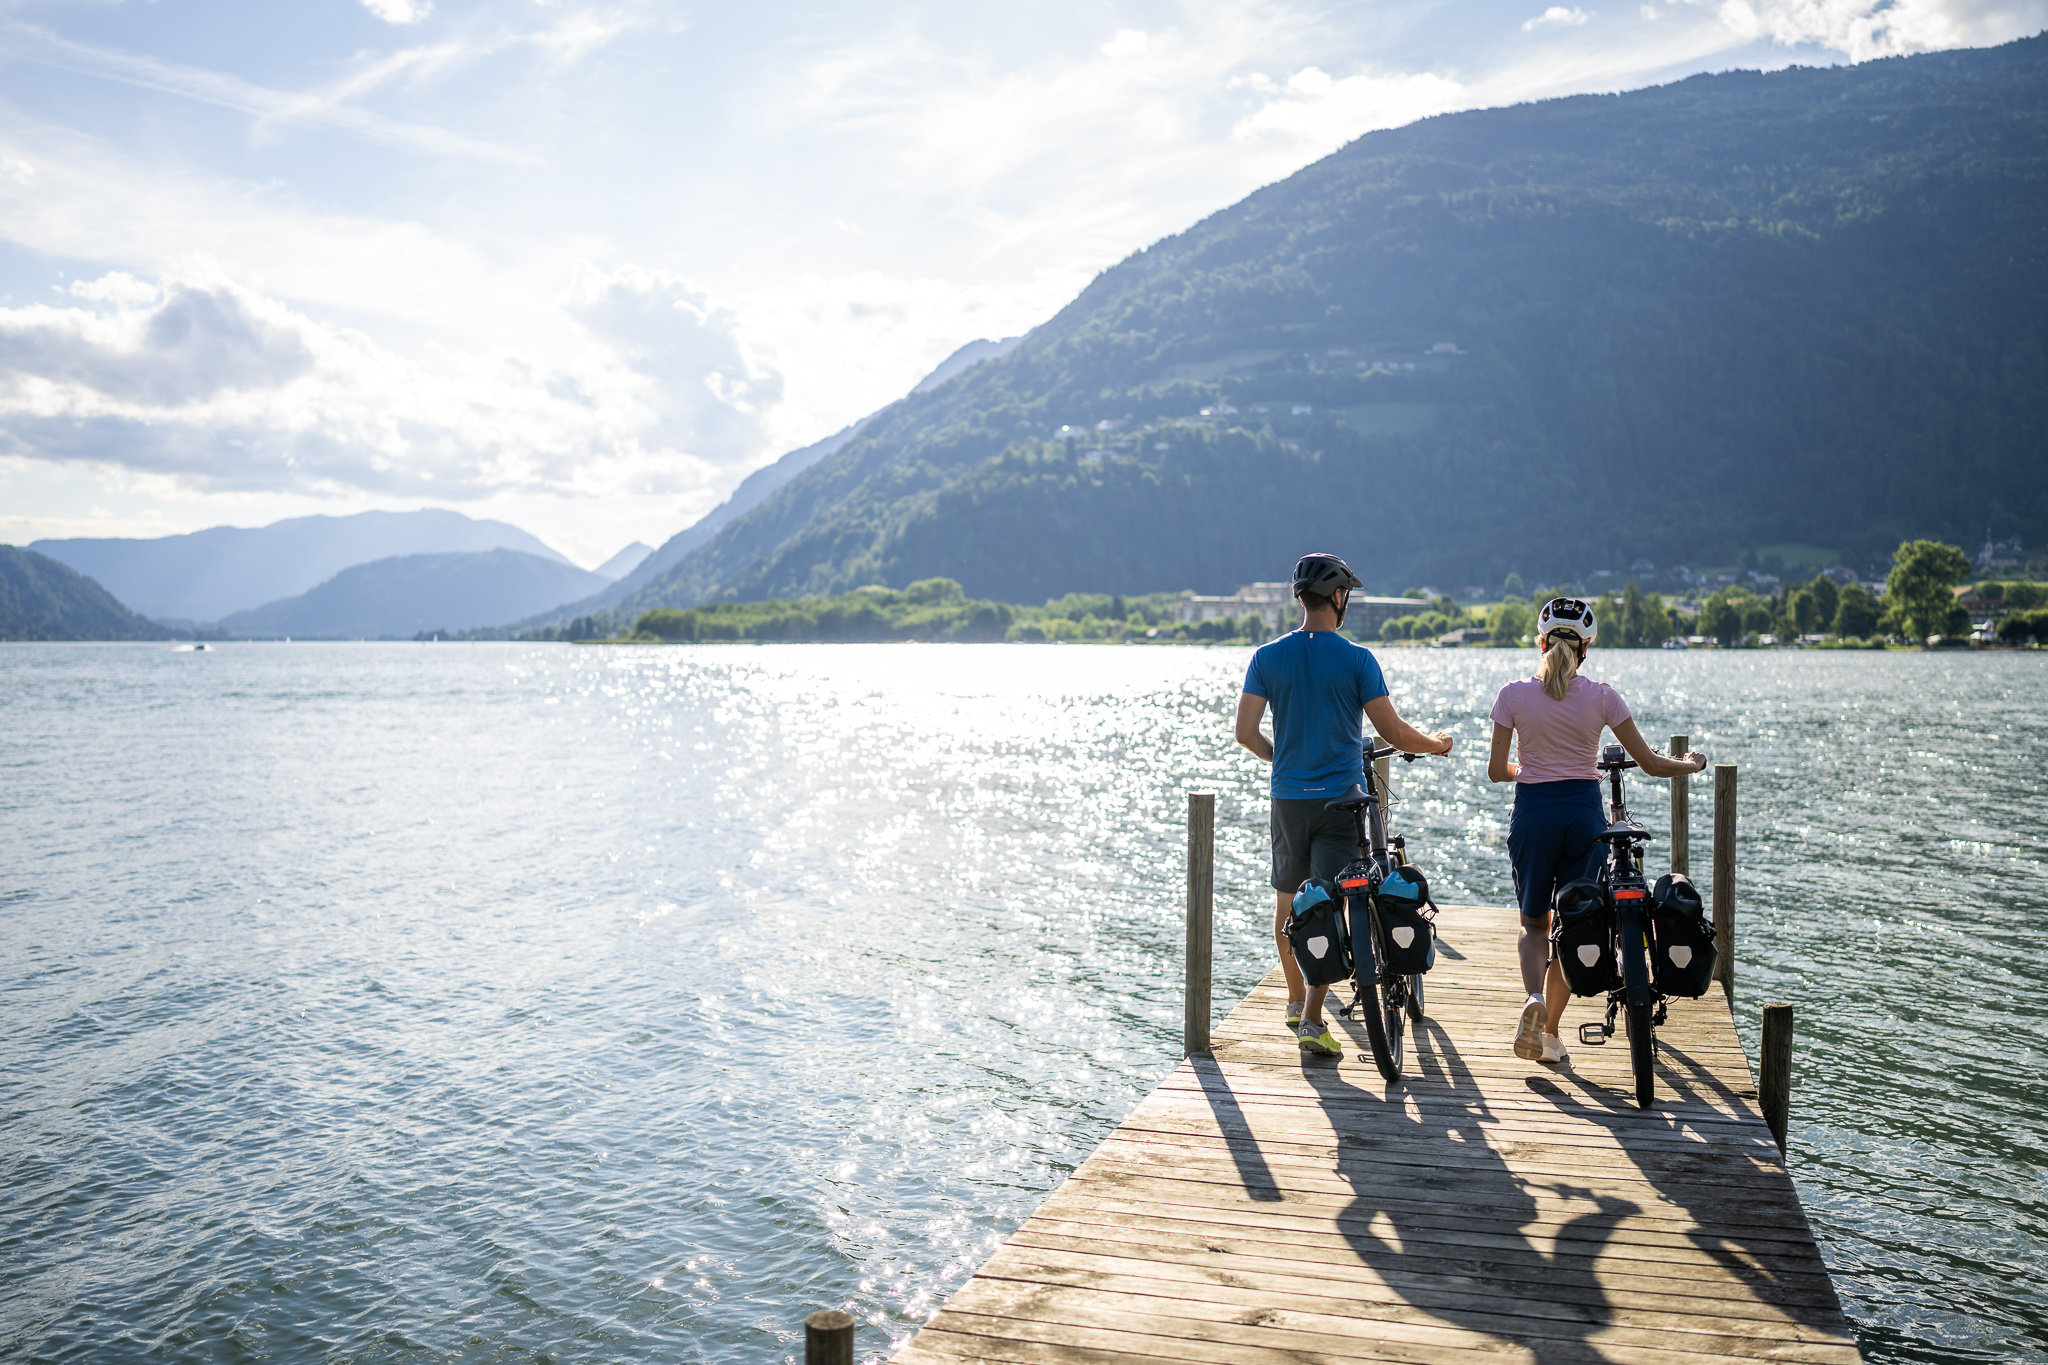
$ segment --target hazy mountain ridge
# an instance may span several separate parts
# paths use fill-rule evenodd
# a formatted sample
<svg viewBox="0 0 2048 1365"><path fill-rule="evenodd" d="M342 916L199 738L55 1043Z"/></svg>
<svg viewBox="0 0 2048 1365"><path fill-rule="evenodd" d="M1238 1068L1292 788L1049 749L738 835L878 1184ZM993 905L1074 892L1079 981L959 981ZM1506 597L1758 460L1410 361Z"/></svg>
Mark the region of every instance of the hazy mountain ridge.
<svg viewBox="0 0 2048 1365"><path fill-rule="evenodd" d="M288 519L257 528L217 527L184 535L147 539L77 539L36 541L29 548L87 574L135 610L152 617L204 622L307 591L350 566L404 554L482 551L505 548L568 565L568 560L527 532L506 523L473 519L443 508L408 512L369 511L348 516L314 516Z"/></svg>
<svg viewBox="0 0 2048 1365"><path fill-rule="evenodd" d="M421 632L458 631L526 616L588 593L603 581L598 575L558 561L514 550L499 549L477 552L399 556L350 567L303 594L230 615L218 623L221 630L240 637L345 638L409 638Z"/></svg>
<svg viewBox="0 0 2048 1365"><path fill-rule="evenodd" d="M1068 590L1216 589L1277 572L1307 542L1347 548L1374 585L1689 559L1779 539L1879 548L1910 534L1979 535L1987 519L2036 540L2048 527L2041 432L2048 428L2048 40L1838 68L1704 76L1645 91L1450 115L1369 137L1110 269L1010 353L881 411L848 442L629 596L623 608L820 593L946 574L975 595L1025 602ZM1086 457L1137 428L1146 439ZM1066 423L1082 439L1046 443ZM1200 422L1198 407L1240 409Z"/></svg>

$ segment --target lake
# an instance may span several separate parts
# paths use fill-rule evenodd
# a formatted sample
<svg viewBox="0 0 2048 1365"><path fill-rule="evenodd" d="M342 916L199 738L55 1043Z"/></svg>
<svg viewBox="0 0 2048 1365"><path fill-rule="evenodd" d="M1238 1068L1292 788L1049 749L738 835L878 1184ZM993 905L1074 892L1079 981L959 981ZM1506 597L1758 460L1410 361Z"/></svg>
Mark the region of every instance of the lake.
<svg viewBox="0 0 2048 1365"><path fill-rule="evenodd" d="M58 1361L795 1361L807 1311L843 1305L862 1321L863 1358L884 1359L1179 1059L1183 792L1218 791L1218 1012L1270 968L1263 768L1229 739L1246 650L1002 645L590 648L512 645L233 644L193 653L156 645L0 645L0 1358ZM1621 688L1653 742L1675 731L1742 771L1736 1012L1753 1057L1762 1001L1797 1006L1791 1170L1871 1361L2048 1361L2048 654L1595 651L1586 671ZM1442 900L1508 903L1507 792L1483 779L1491 696L1530 661L1510 652L1382 651L1403 715L1459 736L1456 755L1396 767L1396 819ZM1705 882L1711 782L1693 782L1693 866ZM1665 828L1665 783L1636 782L1636 814Z"/></svg>

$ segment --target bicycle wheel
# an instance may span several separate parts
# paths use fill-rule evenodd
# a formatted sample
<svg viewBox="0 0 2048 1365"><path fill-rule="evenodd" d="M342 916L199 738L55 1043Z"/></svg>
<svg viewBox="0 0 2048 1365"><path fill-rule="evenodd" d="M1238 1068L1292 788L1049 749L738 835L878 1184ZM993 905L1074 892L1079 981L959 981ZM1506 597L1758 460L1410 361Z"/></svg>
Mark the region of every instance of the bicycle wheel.
<svg viewBox="0 0 2048 1365"><path fill-rule="evenodd" d="M1401 1080L1406 1025L1401 1010L1388 1004L1380 979L1380 969L1373 950L1378 928L1377 917L1373 914L1369 932L1359 945L1364 951L1355 951L1356 974L1363 1006L1364 1023L1376 1066L1386 1081L1391 1083Z"/></svg>
<svg viewBox="0 0 2048 1365"><path fill-rule="evenodd" d="M1424 978L1422 974L1416 974L1408 977L1409 989L1406 1011L1410 1021L1417 1024L1424 1020Z"/></svg>
<svg viewBox="0 0 2048 1365"><path fill-rule="evenodd" d="M1650 1005L1629 1003L1625 1008L1631 1060L1639 1108L1650 1108L1654 1098L1654 1064L1655 1046Z"/></svg>

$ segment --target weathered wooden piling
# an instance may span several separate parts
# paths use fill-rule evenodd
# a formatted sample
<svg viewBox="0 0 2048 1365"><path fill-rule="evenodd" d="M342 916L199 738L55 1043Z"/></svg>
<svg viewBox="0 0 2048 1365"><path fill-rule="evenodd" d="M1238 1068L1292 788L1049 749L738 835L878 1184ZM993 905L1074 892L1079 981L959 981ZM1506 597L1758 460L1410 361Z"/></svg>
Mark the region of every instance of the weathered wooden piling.
<svg viewBox="0 0 2048 1365"><path fill-rule="evenodd" d="M1782 1154L1786 1151L1789 1116L1790 1077L1794 1014L1790 1003L1771 1003L1764 1006L1759 1061L1758 1094L1759 1108Z"/></svg>
<svg viewBox="0 0 2048 1365"><path fill-rule="evenodd" d="M1210 1054L1213 920L1215 793L1191 791L1188 795L1188 818L1186 876L1186 934L1184 1004L1184 1056L1205 1056Z"/></svg>
<svg viewBox="0 0 2048 1365"><path fill-rule="evenodd" d="M1712 901L1715 942L1718 959L1716 977L1722 984L1732 1007L1734 998L1734 943L1737 798L1737 765L1724 763L1714 765L1714 828L1712 858Z"/></svg>
<svg viewBox="0 0 2048 1365"><path fill-rule="evenodd" d="M1681 775L1671 780L1670 841L1670 871L1689 876L1689 775ZM1669 741L1669 754L1682 760L1690 751L1689 735L1672 735Z"/></svg>
<svg viewBox="0 0 2048 1365"><path fill-rule="evenodd" d="M808 1315L805 1325L805 1365L853 1365L856 1322L851 1315L839 1310L822 1310Z"/></svg>

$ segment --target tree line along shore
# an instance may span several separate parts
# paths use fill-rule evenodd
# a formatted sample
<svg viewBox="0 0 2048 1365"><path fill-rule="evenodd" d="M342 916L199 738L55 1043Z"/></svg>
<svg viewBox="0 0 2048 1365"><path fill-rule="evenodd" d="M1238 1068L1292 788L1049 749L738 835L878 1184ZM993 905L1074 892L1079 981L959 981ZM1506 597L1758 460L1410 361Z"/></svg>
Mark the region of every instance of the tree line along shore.
<svg viewBox="0 0 2048 1365"><path fill-rule="evenodd" d="M1033 606L970 598L956 580L937 576L897 589L874 585L835 595L655 608L624 621L598 615L515 635L471 631L466 637L636 644L779 642L1073 642L1153 644L1249 644L1271 637L1272 627L1256 613L1197 621L1179 619L1187 593L1118 594L1073 592ZM1604 647L1655 648L1676 640L1725 647L1796 643L1824 647L1886 647L1928 643L2029 645L2048 641L2048 583L1981 581L1964 588L1971 563L1959 548L1930 540L1902 542L1878 591L1857 582L1842 584L1825 574L1766 592L1725 584L1696 604L1666 600L1634 583L1593 597ZM1472 605L1410 589L1417 610L1386 621L1366 643L1431 644L1461 632L1459 643L1479 647L1521 647L1528 644L1539 605L1553 596L1582 596L1575 585L1562 585Z"/></svg>

